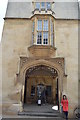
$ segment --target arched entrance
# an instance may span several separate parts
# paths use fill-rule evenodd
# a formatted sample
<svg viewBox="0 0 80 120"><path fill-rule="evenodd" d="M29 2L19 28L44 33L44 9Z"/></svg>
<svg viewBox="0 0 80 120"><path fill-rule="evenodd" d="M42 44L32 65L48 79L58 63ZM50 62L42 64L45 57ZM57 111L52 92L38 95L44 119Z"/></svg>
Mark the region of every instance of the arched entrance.
<svg viewBox="0 0 80 120"><path fill-rule="evenodd" d="M62 96L63 91L64 93L63 83L65 88L66 84L65 81L66 83L65 69L64 58L58 58L42 59L32 59L25 57L21 57L20 60L20 71L18 77L19 82L20 82L23 87L22 86L21 98L21 102L24 104L28 103L26 104L36 103L38 97L37 96L37 86L40 84L42 84L47 88L50 93L51 90L51 97L48 96L47 100L46 101L50 103L59 104L59 108L60 108L60 104ZM54 73L52 72L55 71ZM35 90L35 95L34 93Z"/></svg>
<svg viewBox="0 0 80 120"><path fill-rule="evenodd" d="M56 69L55 71L55 69L48 66L42 65L37 65L39 66L34 66L30 68L26 71L25 78L25 82L24 97L24 104L32 104L37 103L39 96L42 102L42 104L47 103L57 105L59 104L58 91L58 73Z"/></svg>

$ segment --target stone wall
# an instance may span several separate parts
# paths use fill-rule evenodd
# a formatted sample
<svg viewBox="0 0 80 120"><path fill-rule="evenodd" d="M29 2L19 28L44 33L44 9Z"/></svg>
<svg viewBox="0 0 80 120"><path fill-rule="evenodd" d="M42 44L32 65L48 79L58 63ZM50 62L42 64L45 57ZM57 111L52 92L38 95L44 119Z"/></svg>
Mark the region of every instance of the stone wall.
<svg viewBox="0 0 80 120"><path fill-rule="evenodd" d="M66 70L65 69L67 76L68 74L67 79L67 96L69 100L69 109L70 113L73 113L73 110L78 103L78 21L74 20L59 20L55 21L55 44L57 48L57 52L56 54L57 56L61 56L65 58L65 68Z"/></svg>
<svg viewBox="0 0 80 120"><path fill-rule="evenodd" d="M4 25L2 39L2 78L3 102L19 103L19 99L16 98L16 94L18 94L18 92L21 86L19 83L16 88L15 81L16 77L15 76L18 71L19 73L19 66L20 56L22 56L29 57L29 53L28 48L29 47L32 45L32 21L28 19L6 19ZM55 40L54 38L55 47L57 48L56 53L56 57L64 57L65 59L65 71L68 76L67 75L66 89L63 84L64 93L68 95L67 96L69 100L69 108L70 114L73 114L73 109L77 106L78 102L78 21L74 20L54 20L54 24ZM13 95L15 96L14 99L9 96ZM20 94L19 97L17 98L20 98Z"/></svg>

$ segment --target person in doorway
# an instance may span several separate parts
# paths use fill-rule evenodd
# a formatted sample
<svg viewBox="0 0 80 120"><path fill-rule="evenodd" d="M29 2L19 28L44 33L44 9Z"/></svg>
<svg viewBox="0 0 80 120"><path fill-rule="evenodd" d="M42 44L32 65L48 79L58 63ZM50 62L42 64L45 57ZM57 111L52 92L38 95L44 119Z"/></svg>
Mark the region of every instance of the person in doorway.
<svg viewBox="0 0 80 120"><path fill-rule="evenodd" d="M62 98L61 103L63 110L63 114L65 115L66 119L67 120L68 120L68 100L66 95L63 95L63 100Z"/></svg>

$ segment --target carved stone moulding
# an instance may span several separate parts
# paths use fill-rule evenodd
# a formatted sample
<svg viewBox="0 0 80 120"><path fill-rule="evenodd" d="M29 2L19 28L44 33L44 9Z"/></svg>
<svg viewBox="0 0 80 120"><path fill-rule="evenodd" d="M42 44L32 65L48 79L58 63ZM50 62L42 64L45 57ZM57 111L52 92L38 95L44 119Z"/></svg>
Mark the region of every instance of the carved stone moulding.
<svg viewBox="0 0 80 120"><path fill-rule="evenodd" d="M55 55L56 48L52 46L48 45L47 46L43 45L33 45L28 48L28 49L32 57L34 57L47 58L52 56L56 56Z"/></svg>
<svg viewBox="0 0 80 120"><path fill-rule="evenodd" d="M43 61L41 60L47 61L51 61L49 62L54 63L59 66L63 69L65 69L65 62L64 58L60 57L62 58L57 57L59 58L46 58L42 59L38 58L32 58L24 57L20 57L20 68L22 68L25 64L29 64L30 62L39 61Z"/></svg>

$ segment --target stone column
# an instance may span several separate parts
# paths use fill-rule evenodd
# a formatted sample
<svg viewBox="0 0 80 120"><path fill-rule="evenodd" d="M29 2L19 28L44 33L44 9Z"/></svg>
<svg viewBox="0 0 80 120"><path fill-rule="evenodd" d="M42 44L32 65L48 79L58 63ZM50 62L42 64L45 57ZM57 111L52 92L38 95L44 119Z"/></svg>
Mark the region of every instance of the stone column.
<svg viewBox="0 0 80 120"><path fill-rule="evenodd" d="M23 85L21 90L21 94L20 107L20 112L23 112L23 108L24 100L24 85Z"/></svg>

